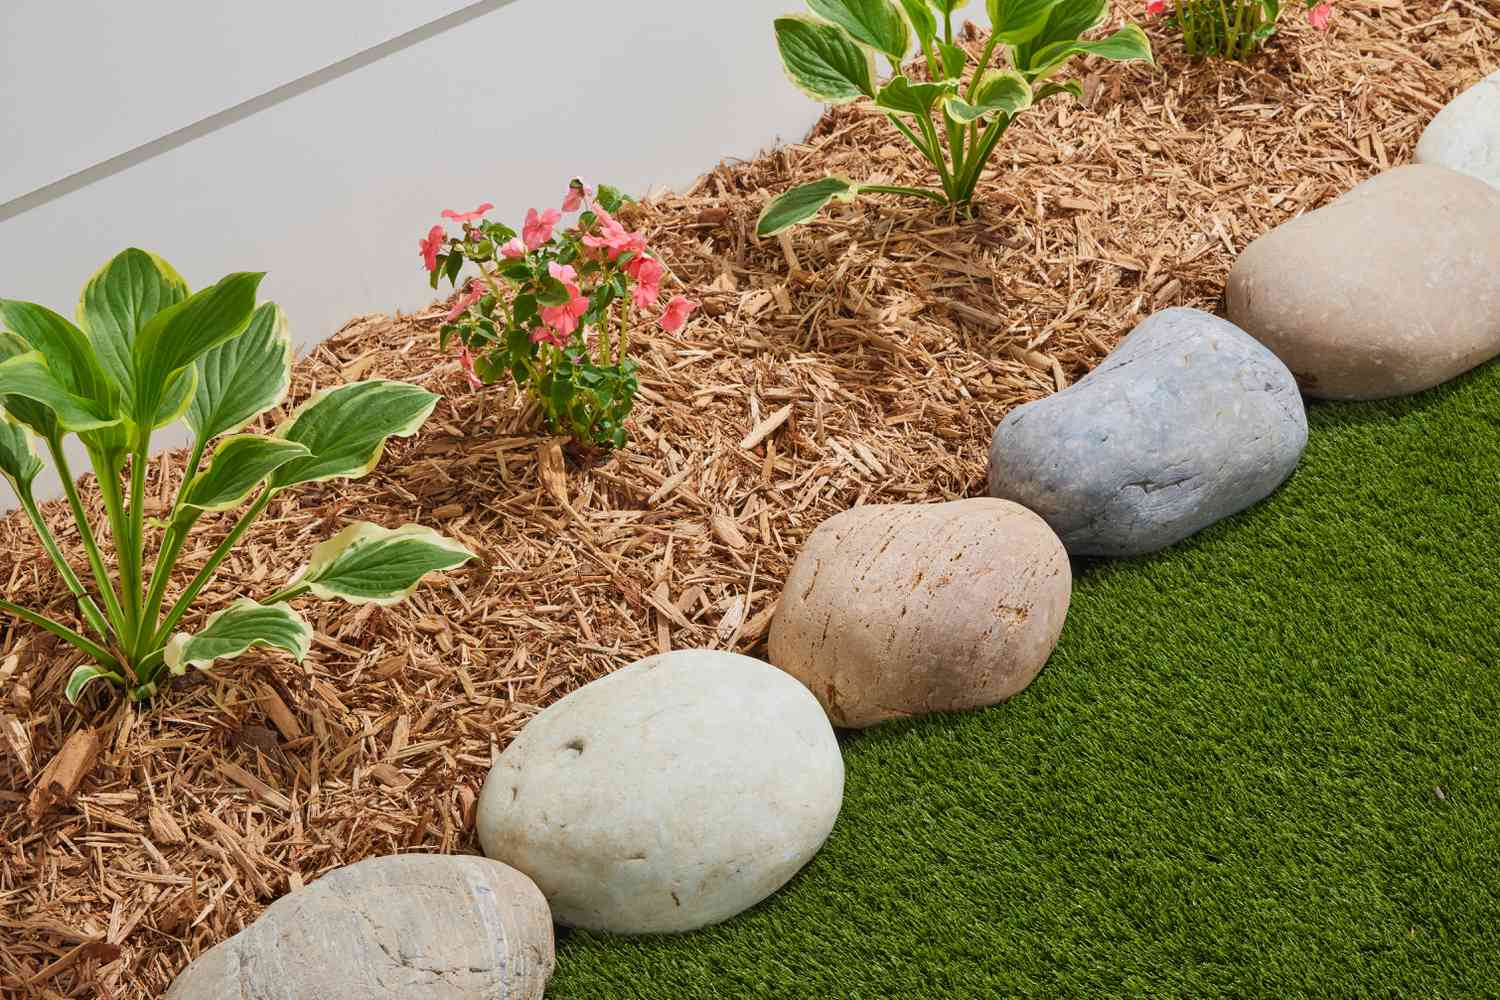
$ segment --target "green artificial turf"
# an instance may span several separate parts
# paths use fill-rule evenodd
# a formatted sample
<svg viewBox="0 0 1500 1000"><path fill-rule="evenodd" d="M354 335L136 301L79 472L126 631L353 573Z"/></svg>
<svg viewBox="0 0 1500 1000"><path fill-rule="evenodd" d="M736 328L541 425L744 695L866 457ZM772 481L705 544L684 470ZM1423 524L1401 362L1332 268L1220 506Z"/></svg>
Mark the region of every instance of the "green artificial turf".
<svg viewBox="0 0 1500 1000"><path fill-rule="evenodd" d="M1500 997L1500 607L1494 580L1500 524L1500 364L1484 371L1419 397L1376 404L1311 404L1311 442L1295 477L1267 502L1153 558L1077 566L1072 609L1058 649L1033 686L1010 703L988 711L891 725L844 738L847 784L843 812L825 849L791 885L739 919L691 935L638 939L574 932L561 940L550 998L852 997Z"/></svg>

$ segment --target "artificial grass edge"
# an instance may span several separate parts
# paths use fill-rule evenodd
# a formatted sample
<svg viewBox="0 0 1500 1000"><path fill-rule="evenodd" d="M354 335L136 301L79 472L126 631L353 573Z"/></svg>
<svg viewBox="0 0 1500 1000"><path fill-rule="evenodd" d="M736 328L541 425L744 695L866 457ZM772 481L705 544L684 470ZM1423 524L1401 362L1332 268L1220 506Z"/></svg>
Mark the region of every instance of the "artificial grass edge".
<svg viewBox="0 0 1500 1000"><path fill-rule="evenodd" d="M1500 535L1500 365L1492 365L1425 394L1375 403L1309 403L1310 443L1296 474L1267 501L1151 558L1077 565L1073 603L1058 650L1028 691L993 710L892 724L842 738L848 775L842 815L824 851L786 888L738 919L693 934L656 938L564 934L550 998L1091 996L1216 997L1440 997L1500 994L1500 674L1500 618L1490 579Z"/></svg>

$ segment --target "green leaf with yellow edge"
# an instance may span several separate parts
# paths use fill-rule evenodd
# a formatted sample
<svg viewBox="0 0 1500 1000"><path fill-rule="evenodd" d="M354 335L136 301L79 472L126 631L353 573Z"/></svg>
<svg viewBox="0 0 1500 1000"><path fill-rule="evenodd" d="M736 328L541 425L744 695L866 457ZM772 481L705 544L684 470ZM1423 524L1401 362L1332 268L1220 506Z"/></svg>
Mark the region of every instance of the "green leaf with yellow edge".
<svg viewBox="0 0 1500 1000"><path fill-rule="evenodd" d="M928 115L934 106L945 96L952 93L955 85L951 82L933 83L913 83L903 76L895 76L880 89L875 104L885 110L916 116Z"/></svg>
<svg viewBox="0 0 1500 1000"><path fill-rule="evenodd" d="M275 489L338 478L361 478L377 465L389 437L408 437L416 433L434 409L439 397L408 383L372 379L323 390L298 408L277 431L277 437L304 445L310 453L283 466L272 476L271 485Z"/></svg>
<svg viewBox="0 0 1500 1000"><path fill-rule="evenodd" d="M236 273L172 306L155 314L141 329L134 343L135 396L131 412L142 433L182 416L193 399L191 390L184 394L181 382L186 379L195 390L197 379L194 363L209 351L245 332L255 308L255 296L263 273ZM181 406L162 408L165 401L182 395Z"/></svg>
<svg viewBox="0 0 1500 1000"><path fill-rule="evenodd" d="M802 15L788 15L775 20L774 29L784 68L794 85L815 99L832 104L840 104L866 97L873 99L875 95L875 74L873 54L853 41L846 32L837 26Z"/></svg>
<svg viewBox="0 0 1500 1000"><path fill-rule="evenodd" d="M839 176L830 177L794 188L771 201L763 211L757 223L756 235L763 238L774 236L814 216L833 200L851 201L857 196L859 188L852 180Z"/></svg>
<svg viewBox="0 0 1500 1000"><path fill-rule="evenodd" d="M1091 55L1117 62L1138 61L1153 63L1153 58L1149 40L1141 28L1134 24L1129 24L1105 38L1096 40L1076 40L1055 43L1037 51L1027 75L1034 80L1041 80L1062 68L1065 63L1076 55Z"/></svg>
<svg viewBox="0 0 1500 1000"><path fill-rule="evenodd" d="M299 662L308 655L314 630L297 612L284 604L262 605L250 599L241 599L209 618L204 627L195 634L178 633L168 643L164 651L167 668L175 675L182 675L190 668L204 670L217 660L235 657L256 646L267 646L288 652Z"/></svg>
<svg viewBox="0 0 1500 1000"><path fill-rule="evenodd" d="M0 473L11 485L19 497L30 495L32 483L45 467L33 449L29 435L24 427L4 413L0 413Z"/></svg>
<svg viewBox="0 0 1500 1000"><path fill-rule="evenodd" d="M1053 11L1063 0L986 0L986 8L990 19L993 34L999 41L1011 45L1018 45L1031 40L1043 31Z"/></svg>
<svg viewBox="0 0 1500 1000"><path fill-rule="evenodd" d="M1010 117L1030 106L1033 100L1032 90L1025 78L1013 70L990 69L982 73L975 87L972 102L952 97L944 103L945 113L955 121L966 124L999 114Z"/></svg>
<svg viewBox="0 0 1500 1000"><path fill-rule="evenodd" d="M142 328L158 313L185 300L190 291L186 281L163 259L140 249L130 248L113 257L94 274L82 291L77 310L77 319L103 368L121 389L126 409L133 413L136 390L135 341Z"/></svg>
<svg viewBox="0 0 1500 1000"><path fill-rule="evenodd" d="M917 35L920 47L925 56L937 35L937 23L926 0L900 0L902 7L913 30Z"/></svg>
<svg viewBox="0 0 1500 1000"><path fill-rule="evenodd" d="M411 594L426 574L456 567L475 557L466 547L428 528L414 524L391 530L370 523L355 523L313 549L308 566L288 585L288 592L307 591L322 599L339 598L354 604L394 605Z"/></svg>
<svg viewBox="0 0 1500 1000"><path fill-rule="evenodd" d="M239 506L274 472L291 461L309 455L309 449L300 443L254 434L242 434L225 437L217 447L211 464L184 488L181 505L185 512L203 513L231 509ZM190 517L196 514L184 513Z"/></svg>
<svg viewBox="0 0 1500 1000"><path fill-rule="evenodd" d="M104 680L122 687L126 684L125 680L119 673L89 664L76 667L70 676L64 691L66 700L71 704L76 705L86 687L95 680Z"/></svg>
<svg viewBox="0 0 1500 1000"><path fill-rule="evenodd" d="M196 362L197 382L195 393L184 419L199 442L241 430L258 416L280 404L285 397L290 381L293 351L287 320L280 307L273 303L264 303L255 310L244 333L208 351Z"/></svg>
<svg viewBox="0 0 1500 1000"><path fill-rule="evenodd" d="M31 351L0 362L0 398L17 397L45 408L55 419L55 425L49 427L50 421L29 421L30 409L16 406L7 399L6 408L11 414L44 436L55 427L65 431L80 432L116 426L120 418L99 412L97 402L70 393L50 368L40 351Z"/></svg>
<svg viewBox="0 0 1500 1000"><path fill-rule="evenodd" d="M808 0L808 6L815 13L843 29L856 41L881 52L898 65L910 47L910 30L899 9L889 0Z"/></svg>

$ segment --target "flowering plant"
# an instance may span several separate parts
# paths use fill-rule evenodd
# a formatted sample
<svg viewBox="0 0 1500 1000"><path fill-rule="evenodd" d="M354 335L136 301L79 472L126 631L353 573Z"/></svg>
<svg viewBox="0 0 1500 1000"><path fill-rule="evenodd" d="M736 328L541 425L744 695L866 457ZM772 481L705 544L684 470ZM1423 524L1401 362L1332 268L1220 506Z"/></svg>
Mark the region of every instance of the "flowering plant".
<svg viewBox="0 0 1500 1000"><path fill-rule="evenodd" d="M460 360L472 386L477 389L508 376L533 397L552 429L568 432L582 444L623 446L627 437L624 427L638 389L637 363L628 356L632 324L640 314L656 314L657 323L668 332L678 331L698 305L679 294L661 306L662 284L668 269L648 251L642 232L631 232L616 216L630 199L605 184L593 189L574 178L560 209L529 210L519 234L508 226L482 218L494 206L486 202L467 214L445 210L443 217L462 226L462 233L450 237L442 225L434 225L419 246L433 289L444 276L460 292L439 332L443 348L456 339L460 346ZM573 226L559 230L564 213L580 212ZM475 264L473 276L463 274L468 263Z"/></svg>
<svg viewBox="0 0 1500 1000"><path fill-rule="evenodd" d="M1113 61L1152 61L1149 41L1138 26L1130 24L1102 39L1084 40L1080 36L1104 23L1109 0L986 0L992 33L966 84L963 80L971 56L953 41L952 15L960 0L900 0L900 10L892 0L806 0L817 17L790 14L774 21L775 33L784 68L794 84L815 99L832 104L870 100L936 170L942 190L859 183L837 175L795 188L770 202L760 218L756 233L768 237L809 219L833 200L850 201L863 191L924 197L944 205L968 206L984 168L1016 114L1051 96L1068 92L1081 100L1084 92L1078 81L1054 79L1076 55L1092 55ZM878 51L890 61L894 76L877 89L874 56ZM926 76L910 75L904 65L914 36ZM998 45L1006 45L1009 68L989 66Z"/></svg>
<svg viewBox="0 0 1500 1000"><path fill-rule="evenodd" d="M57 571L78 604L89 634L4 600L0 609L69 643L93 661L74 670L64 692L71 703L95 679L124 688L136 702L153 696L165 673L180 674L264 645L304 658L314 630L288 603L305 595L390 606L411 593L425 574L462 565L473 553L425 527L410 525L394 530L359 522L313 548L309 563L281 589L259 602L242 597L208 619L195 634L172 631L244 534L278 494L302 484L363 477L377 465L388 438L414 435L431 413L439 397L403 382L372 380L331 387L311 397L269 436L242 432L284 399L290 381L292 348L284 315L274 303L255 304L261 273L235 273L196 294L164 259L128 248L100 269L83 289L76 323L37 304L0 298L0 475L11 485ZM152 431L181 418L194 435L194 444L178 494L161 522L162 539L149 573L145 565L147 478ZM38 437L55 463L89 564L97 601L67 561L38 508L32 487L43 466L32 445ZM230 512L249 504L173 603L165 602L173 571L197 522L208 512ZM80 439L95 472L115 553L115 575L101 553L63 447L69 433Z"/></svg>
<svg viewBox="0 0 1500 1000"><path fill-rule="evenodd" d="M1165 15L1182 32L1189 56L1217 56L1240 60L1247 59L1275 34L1277 21L1281 12L1281 0L1178 0L1169 13L1167 0L1147 0L1146 12L1155 16ZM1332 4L1323 0L1304 0L1309 22L1320 31L1328 30L1333 10Z"/></svg>

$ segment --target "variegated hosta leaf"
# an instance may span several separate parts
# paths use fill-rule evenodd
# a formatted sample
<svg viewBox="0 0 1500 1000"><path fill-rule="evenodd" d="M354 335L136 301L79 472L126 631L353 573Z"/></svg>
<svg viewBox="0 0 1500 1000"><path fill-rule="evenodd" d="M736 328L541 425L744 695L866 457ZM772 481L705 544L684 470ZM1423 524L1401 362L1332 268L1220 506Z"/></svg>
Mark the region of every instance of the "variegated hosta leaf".
<svg viewBox="0 0 1500 1000"><path fill-rule="evenodd" d="M833 200L851 201L858 195L859 187L851 179L838 176L830 176L818 181L797 187L772 200L763 211L757 224L756 234L762 238L773 236L814 216Z"/></svg>
<svg viewBox="0 0 1500 1000"><path fill-rule="evenodd" d="M1027 75L1036 80L1042 80L1058 70L1075 55L1091 55L1117 62L1138 61L1153 63L1153 58L1149 40L1141 28L1133 24L1129 24L1105 38L1096 40L1079 40L1059 42L1038 50Z"/></svg>
<svg viewBox="0 0 1500 1000"><path fill-rule="evenodd" d="M42 435L50 434L51 427L58 426L65 430L78 432L114 426L119 423L119 418L102 413L95 401L75 395L66 388L50 368L39 351L33 351L0 361L0 398L18 397L37 405L32 407L18 406L8 401L5 406L9 412ZM49 411L52 416L37 421L32 418L44 416L37 406Z"/></svg>
<svg viewBox="0 0 1500 1000"><path fill-rule="evenodd" d="M423 526L407 525L397 529L387 529L370 523L356 523L314 548L309 564L289 586L306 587L314 595L324 599L339 598L357 604L372 603L384 606L394 605L411 594L426 574L459 566L475 557L466 547Z"/></svg>
<svg viewBox="0 0 1500 1000"><path fill-rule="evenodd" d="M116 256L97 271L82 291L77 311L77 318L95 351L100 364L121 389L126 409L134 413L135 389L135 341L144 325L159 312L186 299L190 293L186 281L163 259L140 249L129 248Z"/></svg>
<svg viewBox="0 0 1500 1000"><path fill-rule="evenodd" d="M951 82L933 83L912 83L904 77L897 75L882 87L877 96L876 103L881 109L916 116L928 115L937 102L953 91L955 85Z"/></svg>
<svg viewBox="0 0 1500 1000"><path fill-rule="evenodd" d="M945 113L955 121L965 124L987 117L999 114L1009 117L1030 106L1033 98L1031 88L1024 77L1012 70L989 69L983 72L975 88L972 102L951 98L945 102Z"/></svg>
<svg viewBox="0 0 1500 1000"><path fill-rule="evenodd" d="M211 465L192 480L184 489L182 504L185 511L206 512L227 510L238 506L275 471L291 461L309 454L305 445L277 438L251 434L227 436L216 448Z"/></svg>
<svg viewBox="0 0 1500 1000"><path fill-rule="evenodd" d="M834 104L875 96L875 72L873 54L856 43L839 27L803 15L791 15L775 19L774 26L777 42L785 70L794 85L815 99Z"/></svg>
<svg viewBox="0 0 1500 1000"><path fill-rule="evenodd" d="M0 412L0 475L10 482L18 497L30 494L32 482L44 467L34 451L26 429L4 414Z"/></svg>
<svg viewBox="0 0 1500 1000"><path fill-rule="evenodd" d="M65 689L65 696L68 702L76 705L87 685L96 680L103 680L123 686L125 681L118 673L94 665L86 664L77 667L71 674Z"/></svg>
<svg viewBox="0 0 1500 1000"><path fill-rule="evenodd" d="M1021 45L1013 46L1011 65L1030 78L1033 66L1037 65L1036 54L1046 46L1065 41L1072 41L1101 24L1108 15L1108 0L1061 0L1050 12L1042 29L1038 34Z"/></svg>
<svg viewBox="0 0 1500 1000"><path fill-rule="evenodd" d="M200 442L241 430L257 417L282 402L289 384L293 350L285 314L273 303L264 303L256 309L245 333L212 349L197 361L198 380L195 395L185 417L186 422Z"/></svg>
<svg viewBox="0 0 1500 1000"><path fill-rule="evenodd" d="M925 55L937 34L937 23L926 0L899 0L911 26L917 35L920 48Z"/></svg>
<svg viewBox="0 0 1500 1000"><path fill-rule="evenodd" d="M272 487L280 489L297 484L339 478L360 478L377 465L388 437L408 437L416 433L434 409L439 397L408 383L383 380L371 380L339 386L319 393L302 405L276 432L278 437L305 445L311 454L281 467L272 478Z"/></svg>
<svg viewBox="0 0 1500 1000"><path fill-rule="evenodd" d="M205 669L216 660L238 656L254 646L269 646L286 651L300 662L308 654L314 630L298 613L284 604L265 606L248 599L241 599L210 617L202 630L194 634L178 633L168 643L164 651L167 668L175 675L183 675L188 668Z"/></svg>
<svg viewBox="0 0 1500 1000"><path fill-rule="evenodd" d="M1019 45L1036 37L1045 28L1052 10L1063 0L987 0L986 5L994 36L1006 44Z"/></svg>
<svg viewBox="0 0 1500 1000"><path fill-rule="evenodd" d="M139 332L134 343L135 393L132 415L143 433L180 417L191 401L197 377L191 366L205 353L244 332L254 311L256 290L263 276L259 273L236 273L168 308L156 313ZM180 396L182 401L175 411L163 404ZM183 381L191 380L185 392Z"/></svg>
<svg viewBox="0 0 1500 1000"><path fill-rule="evenodd" d="M907 23L891 0L808 0L808 5L813 12L844 29L854 39L888 56L894 64L900 64L910 45L910 33Z"/></svg>
<svg viewBox="0 0 1500 1000"><path fill-rule="evenodd" d="M0 337L0 361L22 354L37 352L43 358L51 383L78 401L64 430L80 430L89 427L115 427L120 408L119 390L100 365L84 333L59 314L36 304L12 300L0 300L0 325L11 333ZM47 439L59 434L59 421L52 405L44 399L17 392L13 396L25 398L6 403L12 416ZM89 419L78 419L80 407L91 415ZM12 393L0 388L0 400ZM96 431L90 433L109 435L110 431Z"/></svg>

